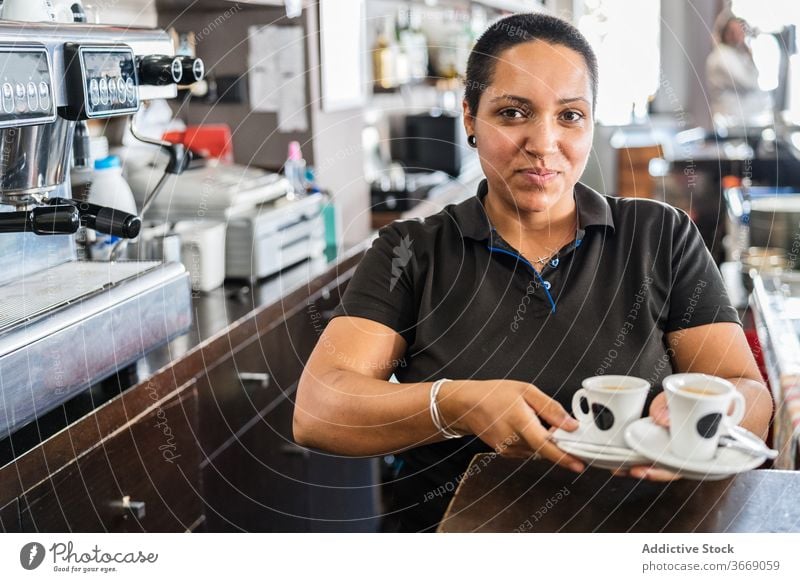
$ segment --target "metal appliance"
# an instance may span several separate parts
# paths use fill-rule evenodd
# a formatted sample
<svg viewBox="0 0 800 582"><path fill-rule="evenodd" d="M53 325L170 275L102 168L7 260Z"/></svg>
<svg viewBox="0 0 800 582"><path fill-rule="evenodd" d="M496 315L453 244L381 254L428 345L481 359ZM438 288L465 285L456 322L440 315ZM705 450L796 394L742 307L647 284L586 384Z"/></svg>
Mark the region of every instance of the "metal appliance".
<svg viewBox="0 0 800 582"><path fill-rule="evenodd" d="M322 256L325 249L324 227L322 216L323 196L319 193L295 199L283 198L257 206L252 212L239 214L229 219L226 235L226 277L234 279L256 280L270 275L304 260Z"/></svg>
<svg viewBox="0 0 800 582"><path fill-rule="evenodd" d="M323 198L320 194L298 197L294 197L291 184L283 176L260 169L233 164L220 164L213 160L198 168L190 168L179 176L172 176L165 182L162 193L154 203L146 219L160 224L181 222L199 224L203 221L226 222L225 263L225 276L230 279L256 280L266 277L303 260L322 256L325 247L324 228L321 216ZM153 173L160 174L160 166L146 166L128 174L128 181L137 200L141 200L153 182Z"/></svg>
<svg viewBox="0 0 800 582"><path fill-rule="evenodd" d="M71 198L69 170L72 157L78 163L85 158L86 120L131 115L144 100L176 97L178 83L192 82L203 69L192 59L175 57L170 37L161 30L96 25L0 21L0 396L0 440L119 369L141 358L146 352L185 332L191 324L190 284L182 264L138 261L86 262L77 260L75 235L80 225L124 240L137 237L141 224L139 217ZM188 162L180 148L172 148L172 172L179 172Z"/></svg>
<svg viewBox="0 0 800 582"><path fill-rule="evenodd" d="M750 247L767 248L782 253L791 268L800 268L797 259L800 248L800 195L793 187L761 186L760 187L730 188L724 191L728 217L726 229L730 239L728 246L732 249L731 258L735 260Z"/></svg>

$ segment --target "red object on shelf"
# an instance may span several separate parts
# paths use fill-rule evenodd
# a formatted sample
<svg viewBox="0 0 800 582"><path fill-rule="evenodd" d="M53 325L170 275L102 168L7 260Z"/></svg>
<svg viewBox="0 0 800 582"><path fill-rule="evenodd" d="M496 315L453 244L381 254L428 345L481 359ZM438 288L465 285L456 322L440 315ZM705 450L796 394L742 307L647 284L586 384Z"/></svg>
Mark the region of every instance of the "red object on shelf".
<svg viewBox="0 0 800 582"><path fill-rule="evenodd" d="M230 128L227 124L208 124L197 126L190 126L184 131L171 131L164 134L163 139L172 143L182 143L189 149L207 158L215 158L227 163L233 163L233 153L232 134Z"/></svg>

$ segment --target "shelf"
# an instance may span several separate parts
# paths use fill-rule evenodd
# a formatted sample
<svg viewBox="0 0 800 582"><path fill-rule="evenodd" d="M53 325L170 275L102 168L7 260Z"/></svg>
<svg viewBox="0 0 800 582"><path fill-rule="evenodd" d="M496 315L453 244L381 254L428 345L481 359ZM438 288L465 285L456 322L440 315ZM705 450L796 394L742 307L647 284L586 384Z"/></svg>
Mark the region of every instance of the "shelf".
<svg viewBox="0 0 800 582"><path fill-rule="evenodd" d="M542 1L532 0L472 0L472 4L478 4L499 10L504 10L514 12L529 12L542 10L544 7Z"/></svg>
<svg viewBox="0 0 800 582"><path fill-rule="evenodd" d="M241 9L268 8L284 8L284 0L156 0L157 9L162 10L177 10L182 11L189 10L222 13L226 11L237 11ZM310 0L303 0L303 8L305 9L311 6Z"/></svg>
<svg viewBox="0 0 800 582"><path fill-rule="evenodd" d="M431 9L437 9L458 8L467 9L472 5L479 5L490 9L514 12L523 12L540 11L545 8L543 0L436 0L435 5L431 6L427 0L393 0L399 4L406 4L411 3L424 6ZM370 0L366 0L367 4Z"/></svg>

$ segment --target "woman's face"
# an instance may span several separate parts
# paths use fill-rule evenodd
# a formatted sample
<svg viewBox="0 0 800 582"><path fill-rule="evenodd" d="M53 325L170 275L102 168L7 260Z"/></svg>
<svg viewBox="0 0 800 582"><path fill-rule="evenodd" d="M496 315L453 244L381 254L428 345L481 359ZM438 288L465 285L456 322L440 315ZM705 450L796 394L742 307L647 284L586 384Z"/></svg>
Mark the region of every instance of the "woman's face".
<svg viewBox="0 0 800 582"><path fill-rule="evenodd" d="M560 206L571 208L573 188L584 170L592 144L593 130L591 85L588 69L582 56L569 48L540 41L533 41L519 44L500 53L496 61L492 83L482 94L476 116L471 117L465 101L464 116L467 132L476 136L482 168L489 184L489 191L497 194L523 212L553 212Z"/></svg>

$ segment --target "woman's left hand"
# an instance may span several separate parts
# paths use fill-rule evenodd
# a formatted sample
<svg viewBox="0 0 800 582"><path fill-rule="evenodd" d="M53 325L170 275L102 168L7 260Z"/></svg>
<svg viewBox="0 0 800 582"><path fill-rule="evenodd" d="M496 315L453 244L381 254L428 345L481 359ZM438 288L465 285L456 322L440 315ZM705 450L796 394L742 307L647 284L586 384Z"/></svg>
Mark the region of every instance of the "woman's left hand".
<svg viewBox="0 0 800 582"><path fill-rule="evenodd" d="M672 481L680 478L680 475L671 471L661 468L649 465L641 465L624 469L620 469L612 472L616 476L626 476L654 481L665 482ZM669 426L669 417L665 394L662 392L655 397L650 406L649 411L649 415L655 424L668 428Z"/></svg>

